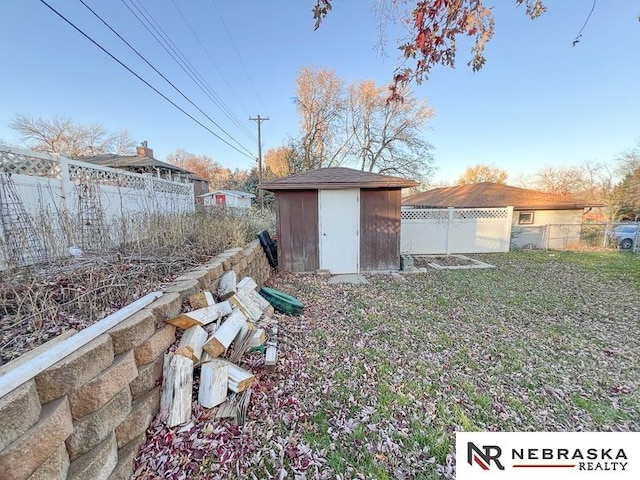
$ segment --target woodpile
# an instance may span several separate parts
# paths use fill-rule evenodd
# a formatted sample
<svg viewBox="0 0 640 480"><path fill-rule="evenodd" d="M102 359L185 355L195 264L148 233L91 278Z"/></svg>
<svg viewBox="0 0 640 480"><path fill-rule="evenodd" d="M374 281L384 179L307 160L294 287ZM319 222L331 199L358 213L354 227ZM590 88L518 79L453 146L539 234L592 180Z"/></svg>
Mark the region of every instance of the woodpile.
<svg viewBox="0 0 640 480"><path fill-rule="evenodd" d="M189 298L190 310L166 322L184 330L175 351L164 356L163 379L160 410L167 426L171 427L189 422L191 417L194 377L194 369L200 368L200 378L196 401L204 408L218 407L216 418L234 417L239 424L243 424L251 393L251 386L255 379L254 374L238 365L244 354L253 348L265 353L265 370L274 370L277 360L277 322L272 317L274 309L256 290L258 284L248 276L237 282L234 271L229 271L221 278L217 295L207 291L197 293Z"/></svg>

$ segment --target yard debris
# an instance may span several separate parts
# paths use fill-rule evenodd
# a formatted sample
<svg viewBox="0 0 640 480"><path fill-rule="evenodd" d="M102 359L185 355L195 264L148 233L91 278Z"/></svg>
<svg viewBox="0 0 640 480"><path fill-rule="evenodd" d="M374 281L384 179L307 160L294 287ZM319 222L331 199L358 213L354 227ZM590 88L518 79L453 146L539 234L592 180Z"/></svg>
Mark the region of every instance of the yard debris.
<svg viewBox="0 0 640 480"><path fill-rule="evenodd" d="M257 283L249 277L242 279L237 289L235 274L227 276L224 286L218 290L224 299L217 304L212 293L204 291L189 297L189 304L197 309L184 313L166 322L184 330L175 351L165 356L160 416L168 428L192 421L192 400L194 383L197 388L197 401L200 407L208 409L219 406L220 415L235 417L239 423L244 422L250 397L251 386L256 378L253 372L238 365L249 348L263 345L267 340L267 331L277 331L277 324L269 314L271 310L268 302L255 302L251 294L256 293ZM274 339L270 339L264 364L273 369L275 344ZM200 368L199 377L194 381L194 368ZM229 391L233 397L228 399Z"/></svg>

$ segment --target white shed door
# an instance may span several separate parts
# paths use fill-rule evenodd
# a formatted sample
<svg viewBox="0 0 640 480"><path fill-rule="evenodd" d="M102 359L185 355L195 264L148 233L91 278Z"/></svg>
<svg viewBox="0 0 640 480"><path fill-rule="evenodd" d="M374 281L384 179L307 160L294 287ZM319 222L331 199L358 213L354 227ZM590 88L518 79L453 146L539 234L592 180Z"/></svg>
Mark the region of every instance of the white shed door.
<svg viewBox="0 0 640 480"><path fill-rule="evenodd" d="M335 274L344 273L359 273L359 236L360 218L359 189L347 189L345 190L319 190L319 244L320 248L319 255L320 269L327 269Z"/></svg>

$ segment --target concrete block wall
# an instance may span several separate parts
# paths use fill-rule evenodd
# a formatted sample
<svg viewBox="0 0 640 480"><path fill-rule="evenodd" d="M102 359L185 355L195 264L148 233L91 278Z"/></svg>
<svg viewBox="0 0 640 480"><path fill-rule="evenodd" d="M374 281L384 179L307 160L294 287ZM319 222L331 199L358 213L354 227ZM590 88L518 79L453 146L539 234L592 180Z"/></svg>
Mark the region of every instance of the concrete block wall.
<svg viewBox="0 0 640 480"><path fill-rule="evenodd" d="M175 328L163 322L178 315L185 300L192 294L204 289L215 292L221 275L232 268L240 279L249 275L260 285L264 284L272 271L257 240L242 248L230 249L220 254L210 262L177 278L156 301L85 345L80 345L77 350L0 399L0 477L4 480L67 479L79 480L92 479L118 480L130 478L138 448L145 440L145 433L159 408L163 355L175 341Z"/></svg>

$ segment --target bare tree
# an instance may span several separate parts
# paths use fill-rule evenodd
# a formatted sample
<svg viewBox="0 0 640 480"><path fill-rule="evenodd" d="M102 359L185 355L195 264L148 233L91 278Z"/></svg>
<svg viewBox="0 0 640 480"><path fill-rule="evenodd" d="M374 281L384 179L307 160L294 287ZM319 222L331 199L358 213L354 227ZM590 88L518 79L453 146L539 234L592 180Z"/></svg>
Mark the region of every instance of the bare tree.
<svg viewBox="0 0 640 480"><path fill-rule="evenodd" d="M457 180L458 185L463 185L476 183L489 182L501 184L506 184L507 177L507 173L505 170L493 165L482 164L478 164L467 168L466 168L464 172Z"/></svg>
<svg viewBox="0 0 640 480"><path fill-rule="evenodd" d="M331 140L335 138L334 134L343 109L343 80L338 78L333 70L321 69L310 66L306 66L301 70L296 79L296 95L294 99L299 115L301 131L301 145L303 161L303 170L307 170L325 167L333 165L335 160L329 153Z"/></svg>
<svg viewBox="0 0 640 480"><path fill-rule="evenodd" d="M132 153L135 143L125 129L115 133L108 132L101 124L85 125L76 123L67 118L55 117L49 120L43 118L21 114L16 114L9 127L17 132L19 140L24 143L27 148L44 153L57 153L72 156L89 156L108 153L127 154Z"/></svg>
<svg viewBox="0 0 640 480"><path fill-rule="evenodd" d="M432 109L424 102L419 102L408 92L403 92L405 102L387 102L387 87L377 87L373 81L362 81L343 89L343 80L337 77L333 71L304 67L296 81L297 93L296 102L300 116L301 136L298 149L294 143L289 150L289 162L295 163L301 157L301 167L290 163L290 172L294 172L343 164L354 164L366 171L399 175L421 180L429 179L432 169L431 145L424 139L424 133L433 114Z"/></svg>
<svg viewBox="0 0 640 480"><path fill-rule="evenodd" d="M584 172L581 167L557 167L545 166L536 173L534 183L536 189L548 193L559 195L567 195L574 194L584 186L585 181Z"/></svg>
<svg viewBox="0 0 640 480"><path fill-rule="evenodd" d="M562 195L572 195L585 200L592 205L601 205L605 207L605 217L607 221L613 221L618 217L625 200L626 190L619 188L619 177L611 166L602 162L586 161L582 164L577 166L561 167L545 167L536 173L533 184L539 190L550 193Z"/></svg>
<svg viewBox="0 0 640 480"><path fill-rule="evenodd" d="M348 151L357 161L361 170L405 176L422 180L428 178L432 172L432 147L424 138L424 133L434 113L425 101L419 102L408 92L403 92L404 102L387 102L388 91L387 87L377 87L373 81L367 80L349 86L346 105L346 127L344 145L352 145Z"/></svg>

